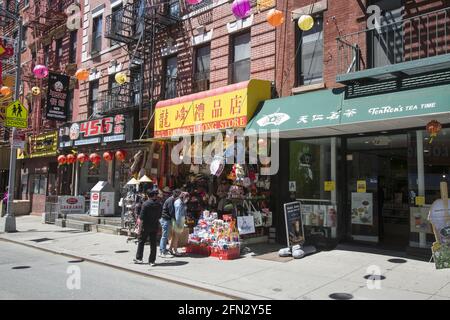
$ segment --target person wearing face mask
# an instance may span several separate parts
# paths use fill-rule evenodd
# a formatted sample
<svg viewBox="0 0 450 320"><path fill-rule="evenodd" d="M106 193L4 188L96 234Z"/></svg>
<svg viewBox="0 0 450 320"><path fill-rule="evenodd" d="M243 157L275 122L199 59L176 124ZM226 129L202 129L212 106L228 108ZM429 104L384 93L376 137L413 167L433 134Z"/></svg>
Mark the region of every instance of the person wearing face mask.
<svg viewBox="0 0 450 320"><path fill-rule="evenodd" d="M180 256L177 250L178 249L179 237L183 231L185 223L185 219L187 212L187 204L190 197L188 192L182 192L178 199L174 202L175 214L175 219L173 220L172 235L169 249L170 253L174 256Z"/></svg>

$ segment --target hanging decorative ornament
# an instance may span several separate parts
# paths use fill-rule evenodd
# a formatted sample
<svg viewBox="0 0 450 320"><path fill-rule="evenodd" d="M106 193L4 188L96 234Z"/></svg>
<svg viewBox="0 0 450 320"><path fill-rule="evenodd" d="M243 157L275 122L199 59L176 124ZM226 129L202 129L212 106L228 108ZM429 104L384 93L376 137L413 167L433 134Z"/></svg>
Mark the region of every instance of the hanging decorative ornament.
<svg viewBox="0 0 450 320"><path fill-rule="evenodd" d="M89 155L89 161L93 163L94 166L97 166L101 161L101 157L97 153L93 153Z"/></svg>
<svg viewBox="0 0 450 320"><path fill-rule="evenodd" d="M5 97L10 95L12 92L11 88L7 86L3 86L0 88L0 92L4 97L5 95Z"/></svg>
<svg viewBox="0 0 450 320"><path fill-rule="evenodd" d="M125 161L127 153L123 150L118 150L117 152L116 150L115 156L117 160L121 162Z"/></svg>
<svg viewBox="0 0 450 320"><path fill-rule="evenodd" d="M429 133L431 138L430 137L429 143L432 143L433 140L441 130L442 128L442 127L441 123L436 120L433 120L429 122L426 127L427 132Z"/></svg>
<svg viewBox="0 0 450 320"><path fill-rule="evenodd" d="M80 153L77 157L77 161L81 164L82 164L88 161L89 159L89 158L86 154L82 153Z"/></svg>
<svg viewBox="0 0 450 320"><path fill-rule="evenodd" d="M70 154L66 156L66 163L68 164L72 164L76 162L76 156L72 154Z"/></svg>
<svg viewBox="0 0 450 320"><path fill-rule="evenodd" d="M251 12L251 4L250 0L235 0L232 4L232 11L236 18L241 19L242 19L248 16Z"/></svg>
<svg viewBox="0 0 450 320"><path fill-rule="evenodd" d="M115 77L115 81L119 84L121 85L125 83L126 81L127 83L127 78L126 74L122 72L117 72L119 73L116 73Z"/></svg>
<svg viewBox="0 0 450 320"><path fill-rule="evenodd" d="M298 27L303 31L307 31L311 29L314 25L314 20L312 16L308 15L302 15L298 20Z"/></svg>
<svg viewBox="0 0 450 320"><path fill-rule="evenodd" d="M202 2L202 0L186 0L186 2L190 5L194 5L198 4Z"/></svg>
<svg viewBox="0 0 450 320"><path fill-rule="evenodd" d="M57 161L59 166L66 164L67 160L66 156L64 155L60 155L59 157L58 155Z"/></svg>
<svg viewBox="0 0 450 320"><path fill-rule="evenodd" d="M76 71L75 76L77 80L81 81L85 81L89 79L89 76L90 72L86 69L80 69Z"/></svg>
<svg viewBox="0 0 450 320"><path fill-rule="evenodd" d="M284 15L282 11L274 9L272 9L268 12L267 17L267 21L271 26L275 27L279 26L284 23Z"/></svg>
<svg viewBox="0 0 450 320"><path fill-rule="evenodd" d="M112 161L114 157L114 153L109 151L105 152L103 154L103 159L108 162L111 162Z"/></svg>
<svg viewBox="0 0 450 320"><path fill-rule="evenodd" d="M40 94L41 92L40 88L36 86L34 88L33 86L31 90L33 95L36 96Z"/></svg>
<svg viewBox="0 0 450 320"><path fill-rule="evenodd" d="M43 65L36 65L33 70L33 74L39 79L43 79L43 78L47 77L49 72L47 67Z"/></svg>

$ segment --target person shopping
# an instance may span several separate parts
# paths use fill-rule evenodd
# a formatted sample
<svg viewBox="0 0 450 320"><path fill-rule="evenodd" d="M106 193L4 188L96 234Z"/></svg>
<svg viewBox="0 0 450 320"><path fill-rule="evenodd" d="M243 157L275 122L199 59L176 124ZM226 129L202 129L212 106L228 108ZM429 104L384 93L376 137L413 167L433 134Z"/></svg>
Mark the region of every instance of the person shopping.
<svg viewBox="0 0 450 320"><path fill-rule="evenodd" d="M172 220L175 220L175 208L174 204L182 192L179 190L174 190L172 194L164 203L162 209L162 216L160 220L162 231L160 243L160 257L167 258L172 256L166 247L167 247L168 239L171 232L172 228L171 229Z"/></svg>
<svg viewBox="0 0 450 320"><path fill-rule="evenodd" d="M159 226L158 221L161 217L162 207L158 200L158 191L149 189L147 192L149 199L143 203L140 213L141 226L141 230L138 239L139 239L136 257L134 260L135 263L142 263L143 257L144 247L146 242L149 237L150 239L150 250L149 263L151 266L155 266L157 245L157 234Z"/></svg>
<svg viewBox="0 0 450 320"><path fill-rule="evenodd" d="M178 199L174 202L175 214L175 220L173 220L172 235L169 249L172 255L176 256L180 256L177 250L178 248L179 238L184 229L185 219L187 212L187 204L189 200L189 192L182 192Z"/></svg>

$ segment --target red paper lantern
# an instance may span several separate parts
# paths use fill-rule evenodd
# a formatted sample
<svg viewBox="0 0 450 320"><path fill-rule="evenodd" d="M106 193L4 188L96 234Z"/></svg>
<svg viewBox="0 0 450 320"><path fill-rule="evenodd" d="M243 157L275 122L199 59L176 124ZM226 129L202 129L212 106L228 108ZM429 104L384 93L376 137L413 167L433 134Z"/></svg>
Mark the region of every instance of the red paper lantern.
<svg viewBox="0 0 450 320"><path fill-rule="evenodd" d="M111 162L113 160L114 154L112 152L108 151L106 152L104 152L103 155L103 159L108 162Z"/></svg>
<svg viewBox="0 0 450 320"><path fill-rule="evenodd" d="M76 158L75 155L71 154L70 154L66 156L66 160L67 164L72 164L76 162Z"/></svg>
<svg viewBox="0 0 450 320"><path fill-rule="evenodd" d="M78 162L81 164L82 164L88 161L89 159L89 158L86 154L82 153L80 153L77 157Z"/></svg>
<svg viewBox="0 0 450 320"><path fill-rule="evenodd" d="M89 161L93 163L94 165L98 165L101 161L101 157L96 153L93 153L89 155Z"/></svg>
<svg viewBox="0 0 450 320"><path fill-rule="evenodd" d="M116 150L115 156L117 160L122 162L125 161L127 153L123 150L118 150L117 152Z"/></svg>
<svg viewBox="0 0 450 320"><path fill-rule="evenodd" d="M426 127L427 132L429 133L431 138L429 142L430 143L432 143L433 138L435 138L440 131L441 131L442 127L441 123L436 120L433 120L429 122Z"/></svg>
<svg viewBox="0 0 450 320"><path fill-rule="evenodd" d="M64 165L67 161L67 159L65 155L62 155L58 156L57 160L59 165Z"/></svg>

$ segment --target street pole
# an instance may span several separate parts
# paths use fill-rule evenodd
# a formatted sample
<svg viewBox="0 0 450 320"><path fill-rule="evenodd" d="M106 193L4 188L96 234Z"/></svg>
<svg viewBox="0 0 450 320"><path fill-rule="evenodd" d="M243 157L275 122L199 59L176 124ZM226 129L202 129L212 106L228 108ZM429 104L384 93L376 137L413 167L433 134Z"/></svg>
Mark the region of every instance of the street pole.
<svg viewBox="0 0 450 320"><path fill-rule="evenodd" d="M2 227L0 231L5 232L16 232L16 222L14 213L12 209L13 199L14 201L15 179L15 175L17 156L17 152L15 147L13 143L11 143L11 147L9 175L8 195L7 206L7 212L1 227ZM21 46L23 35L22 19L19 15L19 17L14 17L17 22L18 28L18 35L17 44L15 49L16 59L16 71L15 86L14 99L18 101L20 93L21 61ZM12 136L13 141L16 133L16 129L14 126L12 129Z"/></svg>

